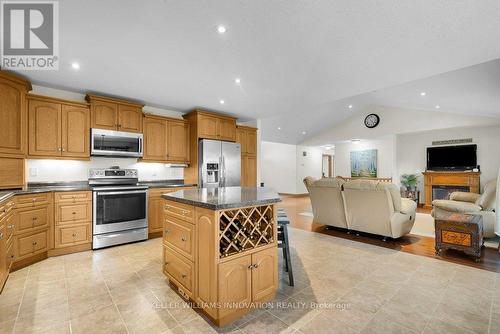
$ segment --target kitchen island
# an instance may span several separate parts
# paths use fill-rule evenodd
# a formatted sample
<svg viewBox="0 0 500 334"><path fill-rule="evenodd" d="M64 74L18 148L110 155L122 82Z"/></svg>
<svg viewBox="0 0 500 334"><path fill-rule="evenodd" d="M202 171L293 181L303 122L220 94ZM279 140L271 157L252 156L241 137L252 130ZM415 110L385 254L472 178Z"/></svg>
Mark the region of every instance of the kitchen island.
<svg viewBox="0 0 500 334"><path fill-rule="evenodd" d="M163 194L164 203L163 260L163 272L169 279L171 285L184 299L189 300L204 311L216 325L221 326L228 324L273 298L278 287L278 279L276 203L281 201L279 195L271 189L250 187L226 187L212 189L198 188Z"/></svg>

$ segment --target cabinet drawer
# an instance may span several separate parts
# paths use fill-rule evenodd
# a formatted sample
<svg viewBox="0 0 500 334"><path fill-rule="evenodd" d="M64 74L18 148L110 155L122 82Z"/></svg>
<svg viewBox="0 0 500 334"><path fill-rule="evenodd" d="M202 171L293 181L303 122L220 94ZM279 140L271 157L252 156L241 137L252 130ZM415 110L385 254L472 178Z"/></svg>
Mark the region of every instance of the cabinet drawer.
<svg viewBox="0 0 500 334"><path fill-rule="evenodd" d="M91 243L91 224L80 224L82 225L66 226L55 226L55 247L59 248L81 244L87 243Z"/></svg>
<svg viewBox="0 0 500 334"><path fill-rule="evenodd" d="M177 253L170 247L163 245L164 253L164 273L178 285L188 291L185 291L188 296L192 298L193 294L194 278L194 266L192 262L185 260Z"/></svg>
<svg viewBox="0 0 500 334"><path fill-rule="evenodd" d="M194 225L175 218L169 215L166 215L164 223L164 232L163 230L164 241L171 247L187 258L192 261L194 260L194 248L195 244L194 239L195 231L195 227Z"/></svg>
<svg viewBox="0 0 500 334"><path fill-rule="evenodd" d="M7 245L6 258L7 266L7 270L10 271L12 264L14 260L14 247L12 241L9 245L9 242Z"/></svg>
<svg viewBox="0 0 500 334"><path fill-rule="evenodd" d="M16 242L16 248L17 252L16 256L18 260L19 259L26 256L33 255L40 252L47 250L47 231L43 231L32 235L22 236L18 236Z"/></svg>
<svg viewBox="0 0 500 334"><path fill-rule="evenodd" d="M92 199L92 192L88 191L82 191L80 192L57 192L54 194L55 202L57 203L62 202L66 202L73 203L85 201L91 201Z"/></svg>
<svg viewBox="0 0 500 334"><path fill-rule="evenodd" d="M92 209L91 202L81 202L83 203L70 204L60 203L56 204L56 210L55 219L56 225L65 224L70 224L92 221Z"/></svg>
<svg viewBox="0 0 500 334"><path fill-rule="evenodd" d="M45 205L49 203L51 198L51 194L52 193L49 192L45 193L32 194L24 195L20 195L16 196L15 201L16 199L16 207L33 207L43 205Z"/></svg>
<svg viewBox="0 0 500 334"><path fill-rule="evenodd" d="M24 233L37 228L44 227L48 226L48 220L49 210L47 206L46 207L42 207L35 209L25 209L17 211L17 219L15 224L15 228L17 233Z"/></svg>
<svg viewBox="0 0 500 334"><path fill-rule="evenodd" d="M12 241L12 236L14 232L15 228L14 219L14 214L12 213L5 218L6 234L6 239L8 243Z"/></svg>
<svg viewBox="0 0 500 334"><path fill-rule="evenodd" d="M1 221L11 212L15 205L15 201L13 200L9 200L11 201L6 201L0 204L0 221Z"/></svg>
<svg viewBox="0 0 500 334"><path fill-rule="evenodd" d="M165 214L188 222L193 223L194 212L194 208L193 206L171 201L166 201L165 206L164 205Z"/></svg>

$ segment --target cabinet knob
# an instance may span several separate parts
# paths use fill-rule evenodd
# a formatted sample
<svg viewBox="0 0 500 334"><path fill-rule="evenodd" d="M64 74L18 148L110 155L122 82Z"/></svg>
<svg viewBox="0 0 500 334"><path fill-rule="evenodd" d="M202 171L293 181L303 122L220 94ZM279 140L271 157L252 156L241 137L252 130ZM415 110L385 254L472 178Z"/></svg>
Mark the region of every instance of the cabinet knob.
<svg viewBox="0 0 500 334"><path fill-rule="evenodd" d="M184 236L182 236L181 239L181 241L185 242L186 240L187 242L187 238Z"/></svg>
<svg viewBox="0 0 500 334"><path fill-rule="evenodd" d="M37 217L33 217L32 220L35 221L37 220Z"/></svg>
<svg viewBox="0 0 500 334"><path fill-rule="evenodd" d="M2 234L4 233L0 233L0 240L2 240L4 235Z"/></svg>
<svg viewBox="0 0 500 334"><path fill-rule="evenodd" d="M37 243L38 242L34 241L33 240L32 245L37 245Z"/></svg>
<svg viewBox="0 0 500 334"><path fill-rule="evenodd" d="M253 269L253 265L249 265L248 268L249 270Z"/></svg>
<svg viewBox="0 0 500 334"><path fill-rule="evenodd" d="M170 232L170 230L169 229L165 229L165 234L169 234Z"/></svg>
<svg viewBox="0 0 500 334"><path fill-rule="evenodd" d="M253 268L258 268L259 266L259 264L255 264L254 263Z"/></svg>
<svg viewBox="0 0 500 334"><path fill-rule="evenodd" d="M72 236L75 237L78 235L75 233L73 233Z"/></svg>
<svg viewBox="0 0 500 334"><path fill-rule="evenodd" d="M65 152L65 150L66 149L62 148L62 152Z"/></svg>
<svg viewBox="0 0 500 334"><path fill-rule="evenodd" d="M182 274L181 276L182 278L186 278L187 276L187 274Z"/></svg>
<svg viewBox="0 0 500 334"><path fill-rule="evenodd" d="M77 214L75 213L77 212L72 212L73 215Z"/></svg>

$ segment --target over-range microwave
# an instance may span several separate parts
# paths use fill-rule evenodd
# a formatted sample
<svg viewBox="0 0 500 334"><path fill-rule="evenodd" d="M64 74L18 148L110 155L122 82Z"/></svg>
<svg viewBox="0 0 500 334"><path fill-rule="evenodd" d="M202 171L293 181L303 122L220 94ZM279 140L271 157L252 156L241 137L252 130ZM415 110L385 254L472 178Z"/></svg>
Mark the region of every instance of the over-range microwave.
<svg viewBox="0 0 500 334"><path fill-rule="evenodd" d="M118 131L91 128L91 156L105 156L128 157L143 157L143 134L139 133L135 133Z"/></svg>

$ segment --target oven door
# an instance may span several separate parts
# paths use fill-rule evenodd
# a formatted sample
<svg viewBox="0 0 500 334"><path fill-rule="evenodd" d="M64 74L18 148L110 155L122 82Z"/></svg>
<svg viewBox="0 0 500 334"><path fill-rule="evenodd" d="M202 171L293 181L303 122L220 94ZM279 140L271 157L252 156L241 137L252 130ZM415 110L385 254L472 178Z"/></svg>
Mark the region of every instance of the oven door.
<svg viewBox="0 0 500 334"><path fill-rule="evenodd" d="M93 235L114 232L142 228L147 228L147 189L133 190L120 190L94 190L93 195Z"/></svg>
<svg viewBox="0 0 500 334"><path fill-rule="evenodd" d="M91 155L96 156L110 156L133 157L143 157L143 135L139 133L133 133L117 131L97 129L92 129L91 134Z"/></svg>

